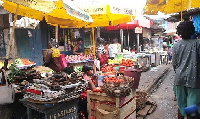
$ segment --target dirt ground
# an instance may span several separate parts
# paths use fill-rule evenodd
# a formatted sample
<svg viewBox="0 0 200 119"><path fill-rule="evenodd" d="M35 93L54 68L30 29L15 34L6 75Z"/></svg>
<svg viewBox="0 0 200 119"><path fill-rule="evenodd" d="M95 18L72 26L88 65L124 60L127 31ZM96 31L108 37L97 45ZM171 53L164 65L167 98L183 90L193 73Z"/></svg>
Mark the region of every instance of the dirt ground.
<svg viewBox="0 0 200 119"><path fill-rule="evenodd" d="M155 111L155 112L150 115L149 115L144 119L177 119L177 113L178 109L177 102L173 100L175 96L173 90L173 82L175 73L174 72L171 67L170 70L166 77L167 78L164 78L157 89L154 89L154 93L153 91L150 95L150 99L151 98L157 103L157 107Z"/></svg>

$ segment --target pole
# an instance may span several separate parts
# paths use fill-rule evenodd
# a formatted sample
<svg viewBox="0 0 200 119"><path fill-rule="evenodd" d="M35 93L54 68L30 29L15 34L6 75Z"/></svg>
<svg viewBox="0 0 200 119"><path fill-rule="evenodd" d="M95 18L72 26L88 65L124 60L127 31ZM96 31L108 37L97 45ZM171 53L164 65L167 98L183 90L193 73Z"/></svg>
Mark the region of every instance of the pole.
<svg viewBox="0 0 200 119"><path fill-rule="evenodd" d="M56 31L55 36L55 41L58 42L58 26L55 26L55 30L56 28L55 33Z"/></svg>
<svg viewBox="0 0 200 119"><path fill-rule="evenodd" d="M15 25L17 19L19 7L19 6L18 4L16 10L13 23L12 32L11 34L9 43L8 48L6 54L6 58L4 64L4 69L7 69L8 61L10 55L11 47L13 51L14 49L14 43L15 45L14 40Z"/></svg>
<svg viewBox="0 0 200 119"><path fill-rule="evenodd" d="M139 51L139 33L137 33L137 54Z"/></svg>
<svg viewBox="0 0 200 119"><path fill-rule="evenodd" d="M123 29L120 29L120 33L121 43L121 52L123 52L123 43L124 45L123 40Z"/></svg>
<svg viewBox="0 0 200 119"><path fill-rule="evenodd" d="M96 59L95 48L96 50L95 45L95 38L94 31L94 27L92 27L92 33L93 45L93 54L94 60ZM96 75L96 65L94 63L94 72Z"/></svg>
<svg viewBox="0 0 200 119"><path fill-rule="evenodd" d="M128 39L128 49L130 52L130 43L129 34L129 30L127 30L128 32L128 37L127 35Z"/></svg>
<svg viewBox="0 0 200 119"><path fill-rule="evenodd" d="M182 0L181 1L181 22L182 20L183 15L182 12Z"/></svg>

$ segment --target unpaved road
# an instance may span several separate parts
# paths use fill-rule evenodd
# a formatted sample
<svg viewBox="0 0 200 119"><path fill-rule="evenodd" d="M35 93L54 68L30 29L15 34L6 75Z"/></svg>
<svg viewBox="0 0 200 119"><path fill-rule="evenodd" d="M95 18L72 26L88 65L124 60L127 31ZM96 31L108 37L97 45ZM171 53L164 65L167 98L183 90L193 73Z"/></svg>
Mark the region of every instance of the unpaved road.
<svg viewBox="0 0 200 119"><path fill-rule="evenodd" d="M151 94L150 93L150 98L151 98L157 103L157 107L153 114L148 115L145 119L177 119L178 112L177 114L178 108L177 103L178 102L174 101L173 82L175 73L174 72L172 68L170 68L170 71L166 77L166 78L163 79L163 81L159 87Z"/></svg>

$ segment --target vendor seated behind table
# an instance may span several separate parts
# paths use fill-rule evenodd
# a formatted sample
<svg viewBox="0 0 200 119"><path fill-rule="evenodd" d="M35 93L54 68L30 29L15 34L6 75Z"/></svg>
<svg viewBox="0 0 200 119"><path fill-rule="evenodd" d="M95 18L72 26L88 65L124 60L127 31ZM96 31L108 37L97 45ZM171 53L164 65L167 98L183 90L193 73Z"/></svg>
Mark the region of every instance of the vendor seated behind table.
<svg viewBox="0 0 200 119"><path fill-rule="evenodd" d="M83 78L88 81L88 89L93 90L91 89L95 89L95 86L92 81L93 69L92 67L84 65L82 70L83 74ZM82 112L84 114L85 118L86 119L88 119L87 104L87 90L85 91L83 91L81 95L81 98L78 105L79 107L79 112Z"/></svg>
<svg viewBox="0 0 200 119"><path fill-rule="evenodd" d="M73 50L73 54L76 55L84 55L82 47L81 48L82 42L82 38L78 38L77 40L77 44L74 46Z"/></svg>
<svg viewBox="0 0 200 119"><path fill-rule="evenodd" d="M50 50L49 48L45 61L44 65L48 67L57 72L60 72L61 70L61 65L59 60L60 56L60 50L58 48L59 44L58 46L58 43L51 41L53 42L49 42L49 46Z"/></svg>

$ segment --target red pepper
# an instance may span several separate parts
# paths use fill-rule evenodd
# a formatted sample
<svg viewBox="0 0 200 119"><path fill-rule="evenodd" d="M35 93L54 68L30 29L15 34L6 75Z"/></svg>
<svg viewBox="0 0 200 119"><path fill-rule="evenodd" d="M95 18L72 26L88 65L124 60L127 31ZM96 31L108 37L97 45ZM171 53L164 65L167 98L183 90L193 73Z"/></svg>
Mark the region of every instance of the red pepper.
<svg viewBox="0 0 200 119"><path fill-rule="evenodd" d="M91 90L94 92L98 92L102 93L104 91L101 89L95 89Z"/></svg>

